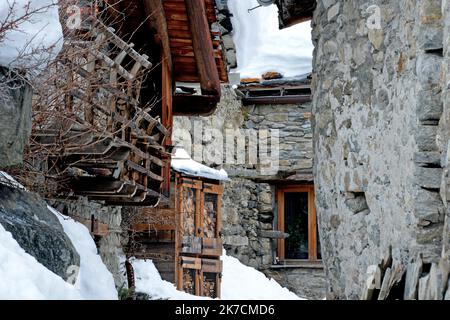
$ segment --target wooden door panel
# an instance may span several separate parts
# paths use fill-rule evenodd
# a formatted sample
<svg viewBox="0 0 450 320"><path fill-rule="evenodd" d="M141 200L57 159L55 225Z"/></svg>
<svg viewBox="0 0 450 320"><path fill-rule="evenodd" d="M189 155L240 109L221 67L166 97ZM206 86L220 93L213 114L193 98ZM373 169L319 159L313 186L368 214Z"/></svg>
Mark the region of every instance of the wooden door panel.
<svg viewBox="0 0 450 320"><path fill-rule="evenodd" d="M221 257L223 248L222 250L223 245L222 240L221 238L202 238L202 245L201 254L205 256L214 256Z"/></svg>
<svg viewBox="0 0 450 320"><path fill-rule="evenodd" d="M182 254L202 254L202 238L194 236L183 236L182 241L182 248L181 250Z"/></svg>

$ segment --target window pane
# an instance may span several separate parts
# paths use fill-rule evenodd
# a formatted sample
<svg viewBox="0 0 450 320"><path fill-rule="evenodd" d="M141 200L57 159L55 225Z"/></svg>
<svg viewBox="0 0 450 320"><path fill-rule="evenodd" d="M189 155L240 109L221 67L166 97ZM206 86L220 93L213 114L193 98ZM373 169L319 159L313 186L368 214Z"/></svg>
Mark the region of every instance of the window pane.
<svg viewBox="0 0 450 320"><path fill-rule="evenodd" d="M308 259L308 193L304 192L285 192L285 231L290 235L285 241L285 259Z"/></svg>

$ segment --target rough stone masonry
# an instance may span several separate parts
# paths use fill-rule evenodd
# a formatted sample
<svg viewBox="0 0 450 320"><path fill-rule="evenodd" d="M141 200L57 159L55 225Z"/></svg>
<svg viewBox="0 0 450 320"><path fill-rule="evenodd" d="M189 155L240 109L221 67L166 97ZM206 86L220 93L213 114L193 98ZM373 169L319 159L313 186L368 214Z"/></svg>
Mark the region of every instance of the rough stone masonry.
<svg viewBox="0 0 450 320"><path fill-rule="evenodd" d="M316 199L323 255L328 283L328 298L343 299L376 298L435 299L450 298L449 273L449 181L450 95L450 0L348 1L318 0L312 22L315 47L313 65L313 98Z"/></svg>

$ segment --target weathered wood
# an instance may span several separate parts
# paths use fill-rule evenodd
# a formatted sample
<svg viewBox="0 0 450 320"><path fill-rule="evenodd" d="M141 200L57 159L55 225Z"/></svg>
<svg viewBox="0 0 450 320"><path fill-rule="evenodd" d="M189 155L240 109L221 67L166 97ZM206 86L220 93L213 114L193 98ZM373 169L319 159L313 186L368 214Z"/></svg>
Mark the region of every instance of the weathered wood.
<svg viewBox="0 0 450 320"><path fill-rule="evenodd" d="M223 245L222 240L219 238L202 238L202 245L201 254L205 256L215 256L219 257L222 255Z"/></svg>
<svg viewBox="0 0 450 320"><path fill-rule="evenodd" d="M176 116L195 116L193 115L206 116L211 115L216 109L218 101L218 97L214 96L194 95L174 95L173 106L173 114Z"/></svg>
<svg viewBox="0 0 450 320"><path fill-rule="evenodd" d="M206 17L206 10L204 0L187 0L185 2L190 28L192 35L192 41L199 74L202 93L206 95L220 96L220 82L217 67L214 58L214 51L210 31L209 24Z"/></svg>
<svg viewBox="0 0 450 320"><path fill-rule="evenodd" d="M124 41L113 32L110 28L105 25L98 19L94 27L100 29L100 31L107 35L108 39L121 49L127 52L128 55L134 60L138 62L147 69L151 69L152 65L148 60L147 57L140 54L135 50L134 50L132 45Z"/></svg>
<svg viewBox="0 0 450 320"><path fill-rule="evenodd" d="M316 6L316 0L305 0L301 1L293 0L278 0L275 2L278 7L279 15L279 25L280 29L286 28L299 23L310 20L312 18L314 10Z"/></svg>
<svg viewBox="0 0 450 320"><path fill-rule="evenodd" d="M220 273L222 272L222 262L221 260L205 259L201 259L201 267L203 271L203 272Z"/></svg>
<svg viewBox="0 0 450 320"><path fill-rule="evenodd" d="M310 102L312 101L312 97L309 95L294 95L290 96L284 96L272 97L268 96L258 97L246 97L242 99L244 106L251 105L267 105L274 104L272 105L281 104L300 104Z"/></svg>
<svg viewBox="0 0 450 320"><path fill-rule="evenodd" d="M181 256L181 267L187 269L193 269L200 270L202 265L202 260L198 258L191 257Z"/></svg>
<svg viewBox="0 0 450 320"><path fill-rule="evenodd" d="M274 230L260 230L258 233L260 237L274 239L285 239L289 237L289 234L282 231Z"/></svg>
<svg viewBox="0 0 450 320"><path fill-rule="evenodd" d="M201 254L202 252L202 238L194 236L183 236L182 241L182 247L181 252L184 254Z"/></svg>

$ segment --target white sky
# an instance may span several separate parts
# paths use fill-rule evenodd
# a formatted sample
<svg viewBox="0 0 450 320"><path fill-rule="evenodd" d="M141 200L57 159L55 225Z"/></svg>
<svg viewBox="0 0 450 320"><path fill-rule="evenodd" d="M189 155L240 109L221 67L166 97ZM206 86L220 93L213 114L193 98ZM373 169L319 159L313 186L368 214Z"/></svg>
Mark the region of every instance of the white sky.
<svg viewBox="0 0 450 320"><path fill-rule="evenodd" d="M233 37L237 51L238 68L233 71L241 73L241 78L248 77L260 77L263 72L270 71L276 71L280 72L287 77L311 72L312 68L312 59L313 45L311 39L311 32L310 21L303 23L279 31L278 24L278 10L276 6L272 5L268 7L259 8L249 13L247 10L258 5L257 0L229 0L228 4L229 8L233 15L232 21L234 30Z"/></svg>

